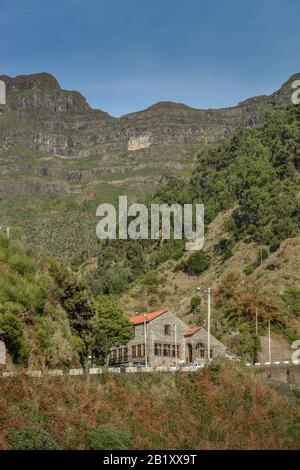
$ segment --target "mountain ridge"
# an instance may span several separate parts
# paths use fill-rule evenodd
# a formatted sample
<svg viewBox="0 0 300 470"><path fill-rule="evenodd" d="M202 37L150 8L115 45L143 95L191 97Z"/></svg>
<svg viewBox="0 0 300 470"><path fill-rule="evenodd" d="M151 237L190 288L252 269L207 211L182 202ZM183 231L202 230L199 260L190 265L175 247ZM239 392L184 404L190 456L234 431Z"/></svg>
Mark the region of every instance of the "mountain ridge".
<svg viewBox="0 0 300 470"><path fill-rule="evenodd" d="M292 93L291 81L297 78L300 74L295 74L276 91L272 94L249 98L232 107L216 109L197 109L184 104L165 101L156 103L143 110L127 114L118 118L111 116L104 111L91 108L84 97L78 91L67 91L62 89L55 77L44 72L25 76L9 77L3 74L0 78L7 84L7 105L0 108L0 137L6 146L10 146L17 142L26 148L64 156L73 156L112 155L117 151L131 151L155 145L212 143L227 135L240 126L249 127L262 121L266 110L275 106L286 105ZM18 119L18 127L14 126ZM13 124L14 132L10 130Z"/></svg>

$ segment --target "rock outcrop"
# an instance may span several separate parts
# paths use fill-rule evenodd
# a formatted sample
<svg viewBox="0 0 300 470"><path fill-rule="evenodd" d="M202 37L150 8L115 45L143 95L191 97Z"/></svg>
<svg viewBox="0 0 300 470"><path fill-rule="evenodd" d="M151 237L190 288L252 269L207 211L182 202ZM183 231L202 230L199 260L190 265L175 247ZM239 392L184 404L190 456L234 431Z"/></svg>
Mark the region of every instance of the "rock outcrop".
<svg viewBox="0 0 300 470"><path fill-rule="evenodd" d="M272 95L250 98L234 107L221 109L195 109L183 104L168 102L160 102L142 111L133 113L117 118L113 118L103 111L91 109L83 96L79 92L62 90L57 80L49 74L43 73L12 78L7 76L0 76L7 86L7 105L1 107L0 122L0 149L17 144L33 150L46 152L53 155L84 157L94 155L114 157L115 151L134 151L154 145L186 144L215 142L240 126L253 126L262 120L266 109L287 104L291 98L292 91L291 82L299 78L299 74L294 76Z"/></svg>

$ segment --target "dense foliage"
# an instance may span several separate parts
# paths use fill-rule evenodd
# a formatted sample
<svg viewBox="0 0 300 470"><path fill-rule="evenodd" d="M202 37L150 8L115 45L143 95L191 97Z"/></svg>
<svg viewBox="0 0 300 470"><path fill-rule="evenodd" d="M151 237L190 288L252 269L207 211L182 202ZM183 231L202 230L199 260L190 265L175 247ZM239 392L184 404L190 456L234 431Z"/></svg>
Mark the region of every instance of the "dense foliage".
<svg viewBox="0 0 300 470"><path fill-rule="evenodd" d="M148 203L165 203L170 204L201 203L205 204L205 219L206 227L221 211L232 210L228 226L229 238L221 239L215 248L217 253L222 255L224 261L231 257L233 248L239 240L252 241L263 246L260 256L267 257L269 252L276 251L282 241L299 233L300 213L299 185L300 181L300 106L291 106L286 109L277 109L269 112L263 125L239 130L219 144L205 148L198 157L198 164L191 178L187 181L173 176L166 180ZM184 252L184 242L171 240L160 243L145 241L138 243L121 243L117 241L103 244L98 259L98 266L90 275L91 284L95 293L119 294L125 291L128 285L147 272L169 259L179 260ZM189 274L198 275L209 266L209 260L205 259L205 253L192 254L190 259L176 266ZM253 268L249 267L245 270L250 274Z"/></svg>
<svg viewBox="0 0 300 470"><path fill-rule="evenodd" d="M84 364L89 354L103 359L110 347L130 338L132 331L131 324L122 314L115 300L108 296L95 298L83 277L53 260L36 257L32 251L28 250L18 243L9 240L1 234L0 239L0 334L4 339L13 360L17 364L25 365L29 362L45 364L51 366L76 364L80 362Z"/></svg>
<svg viewBox="0 0 300 470"><path fill-rule="evenodd" d="M188 184L183 181L171 179L168 185L157 196L162 200L169 203L205 203L205 223L210 223L219 212L234 207L229 228L234 240L244 238L276 248L282 241L299 233L300 217L299 185L300 179L300 106L291 106L286 109L279 109L269 112L263 125L238 131L218 145L205 150L199 155L197 168ZM223 247L228 250L228 242Z"/></svg>

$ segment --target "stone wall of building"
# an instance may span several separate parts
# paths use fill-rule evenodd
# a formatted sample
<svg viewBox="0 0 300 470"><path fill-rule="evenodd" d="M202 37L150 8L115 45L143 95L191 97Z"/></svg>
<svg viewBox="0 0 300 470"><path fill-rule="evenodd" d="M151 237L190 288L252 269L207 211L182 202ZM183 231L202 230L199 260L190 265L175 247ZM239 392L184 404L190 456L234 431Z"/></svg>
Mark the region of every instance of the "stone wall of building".
<svg viewBox="0 0 300 470"><path fill-rule="evenodd" d="M188 353L190 346L192 349L192 361L203 362L207 361L207 346L208 338L207 331L203 328L202 328L193 335L186 338L186 349ZM226 353L226 347L222 343L212 336L210 336L210 341L211 357L212 359L219 356L225 357ZM189 360L185 361L189 363Z"/></svg>
<svg viewBox="0 0 300 470"><path fill-rule="evenodd" d="M6 349L4 341L0 340L0 366L5 366L6 364Z"/></svg>
<svg viewBox="0 0 300 470"><path fill-rule="evenodd" d="M145 329L144 322L135 326L135 336L130 340L126 346L112 350L110 364L120 364L125 363L129 365L145 365L145 350L146 348L147 365L152 367L161 366L174 366L180 363L186 363L195 361L204 362L207 360L207 334L206 330L202 328L192 336L184 337L189 327L171 311L168 311L146 323L146 342L145 339ZM211 335L211 357L226 356L226 347ZM199 344L204 347L199 348Z"/></svg>

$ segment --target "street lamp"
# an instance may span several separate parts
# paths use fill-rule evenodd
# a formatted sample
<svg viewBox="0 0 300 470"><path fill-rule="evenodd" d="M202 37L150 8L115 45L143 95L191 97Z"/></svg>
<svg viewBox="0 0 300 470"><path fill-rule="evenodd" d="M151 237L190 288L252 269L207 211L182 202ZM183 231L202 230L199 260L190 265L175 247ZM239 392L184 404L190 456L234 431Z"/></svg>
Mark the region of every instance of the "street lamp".
<svg viewBox="0 0 300 470"><path fill-rule="evenodd" d="M197 287L197 291L199 292L204 291L204 292L207 291L208 295L208 305L207 324L207 362L210 363L211 359L211 353L210 349L211 339L211 294L211 288L209 287L206 289L202 289L204 288Z"/></svg>
<svg viewBox="0 0 300 470"><path fill-rule="evenodd" d="M147 350L147 322L146 313L144 313L144 341L145 347L144 345L145 351L145 367L149 366L148 365Z"/></svg>

